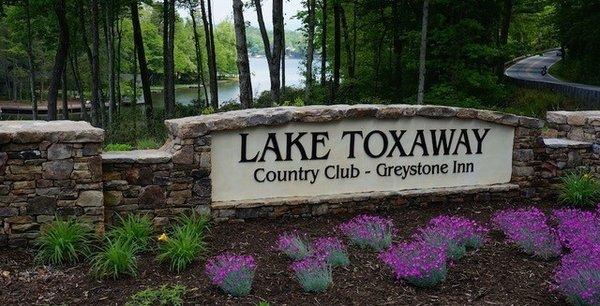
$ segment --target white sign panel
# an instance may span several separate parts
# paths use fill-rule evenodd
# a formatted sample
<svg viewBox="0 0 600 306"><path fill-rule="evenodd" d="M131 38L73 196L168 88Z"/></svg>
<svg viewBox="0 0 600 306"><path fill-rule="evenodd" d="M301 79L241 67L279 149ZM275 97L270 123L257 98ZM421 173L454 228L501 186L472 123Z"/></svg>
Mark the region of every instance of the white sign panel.
<svg viewBox="0 0 600 306"><path fill-rule="evenodd" d="M212 201L251 200L280 197L310 196L383 191L507 183L511 177L514 128L476 120L446 119L430 119L419 117L392 120L360 119L326 123L293 123L282 126L265 126L232 131L214 132L212 140L211 159Z"/></svg>

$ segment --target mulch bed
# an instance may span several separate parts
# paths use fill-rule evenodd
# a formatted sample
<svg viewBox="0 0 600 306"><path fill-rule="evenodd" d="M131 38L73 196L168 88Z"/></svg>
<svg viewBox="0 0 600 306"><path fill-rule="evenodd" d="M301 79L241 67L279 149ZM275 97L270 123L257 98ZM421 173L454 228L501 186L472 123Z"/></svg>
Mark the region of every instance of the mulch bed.
<svg viewBox="0 0 600 306"><path fill-rule="evenodd" d="M290 261L271 249L279 233L295 229L307 233L312 238L334 234L333 229L342 222L357 214L300 219L259 220L242 223L218 224L214 226L208 239L209 255L230 251L254 255L259 264L252 292L248 297L236 298L225 295L212 285L204 274L204 260L200 260L181 274L170 272L166 267L155 262L153 254L142 255L139 259L139 276L135 278L127 277L116 280L96 281L89 276L87 264L56 268L36 266L33 262L34 255L31 251L7 249L0 250L0 272L8 271L10 275L0 275L0 304L123 304L132 294L150 287L156 288L164 284L184 284L189 290L185 297L186 303L195 304L234 305L255 305L263 299L274 305L459 305L469 304L484 305L562 305L565 301L551 291L552 272L558 262L537 260L521 253L513 246L506 244L500 234L493 233L491 239L480 249L470 253L450 267L447 279L439 286L429 289L416 289L412 286L395 281L390 270L379 261L376 253L359 249L350 245L348 249L352 264L345 268L334 268L334 285L322 294L304 294L289 268ZM492 213L502 208L508 208L508 204L478 204L466 203L460 207L437 205L426 207L405 206L391 211L381 211L377 213L393 218L399 230L399 239L407 239L416 228L425 224L430 218L443 214L458 214L487 224ZM551 205L542 205L542 209L549 210Z"/></svg>

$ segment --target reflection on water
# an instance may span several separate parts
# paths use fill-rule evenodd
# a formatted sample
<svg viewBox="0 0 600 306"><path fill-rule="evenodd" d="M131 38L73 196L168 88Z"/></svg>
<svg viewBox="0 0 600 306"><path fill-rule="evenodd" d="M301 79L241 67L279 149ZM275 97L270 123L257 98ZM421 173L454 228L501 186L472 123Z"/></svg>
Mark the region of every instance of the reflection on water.
<svg viewBox="0 0 600 306"><path fill-rule="evenodd" d="M269 72L266 58L250 58L250 67L252 75L251 80L255 99L261 92L270 89ZM302 63L302 59L286 59L286 86L300 87L304 81L301 68ZM220 103L226 102L239 99L239 85L237 80L231 81L219 82L219 99ZM190 104L197 96L197 88L176 88L175 94L176 102L185 105ZM152 93L153 104L159 107L164 106L163 92ZM139 98L143 101L143 98Z"/></svg>

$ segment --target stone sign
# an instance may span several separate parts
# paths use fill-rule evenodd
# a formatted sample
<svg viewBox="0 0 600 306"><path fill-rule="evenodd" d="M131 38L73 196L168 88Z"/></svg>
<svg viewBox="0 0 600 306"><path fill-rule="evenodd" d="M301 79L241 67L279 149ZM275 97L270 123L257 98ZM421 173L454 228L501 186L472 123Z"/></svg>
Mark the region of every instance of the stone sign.
<svg viewBox="0 0 600 306"><path fill-rule="evenodd" d="M290 123L280 126L263 126L214 132L212 136L211 161L212 201L256 200L270 198L311 196L366 192L498 184L509 182L511 178L514 132L514 127L474 119L407 117L390 120L370 118L321 123Z"/></svg>

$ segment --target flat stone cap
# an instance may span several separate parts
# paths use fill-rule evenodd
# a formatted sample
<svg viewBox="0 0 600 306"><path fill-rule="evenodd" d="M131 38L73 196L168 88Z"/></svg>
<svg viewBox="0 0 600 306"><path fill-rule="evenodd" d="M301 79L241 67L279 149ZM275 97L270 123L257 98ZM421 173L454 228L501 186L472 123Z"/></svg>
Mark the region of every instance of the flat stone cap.
<svg viewBox="0 0 600 306"><path fill-rule="evenodd" d="M600 126L600 111L596 110L597 111L557 111L547 112L546 118L549 123L560 124L567 124L576 126L591 125Z"/></svg>
<svg viewBox="0 0 600 306"><path fill-rule="evenodd" d="M163 150L132 150L134 151L105 152L101 154L103 164L104 163L136 163L145 164L166 163L170 161L173 155Z"/></svg>
<svg viewBox="0 0 600 306"><path fill-rule="evenodd" d="M432 118L446 118L473 119L511 126L524 126L530 128L540 128L544 125L541 120L533 118L486 110L426 105L343 105L321 106L287 107L281 107L233 111L200 116L166 120L165 123L171 135L183 139L189 139L209 134L214 131L231 130L237 130L257 126L268 126L281 125L292 122L330 122L356 118L365 118L369 117L381 119L394 119L417 116Z"/></svg>
<svg viewBox="0 0 600 306"><path fill-rule="evenodd" d="M551 148L576 148L574 149L581 148L590 148L594 145L592 143L561 138L548 138L543 140L546 147Z"/></svg>
<svg viewBox="0 0 600 306"><path fill-rule="evenodd" d="M104 137L104 130L94 127L87 122L83 121L29 121L0 121L0 144L12 142L17 143L35 143L43 141L48 141L54 143L62 142L81 143L98 143L103 141Z"/></svg>

